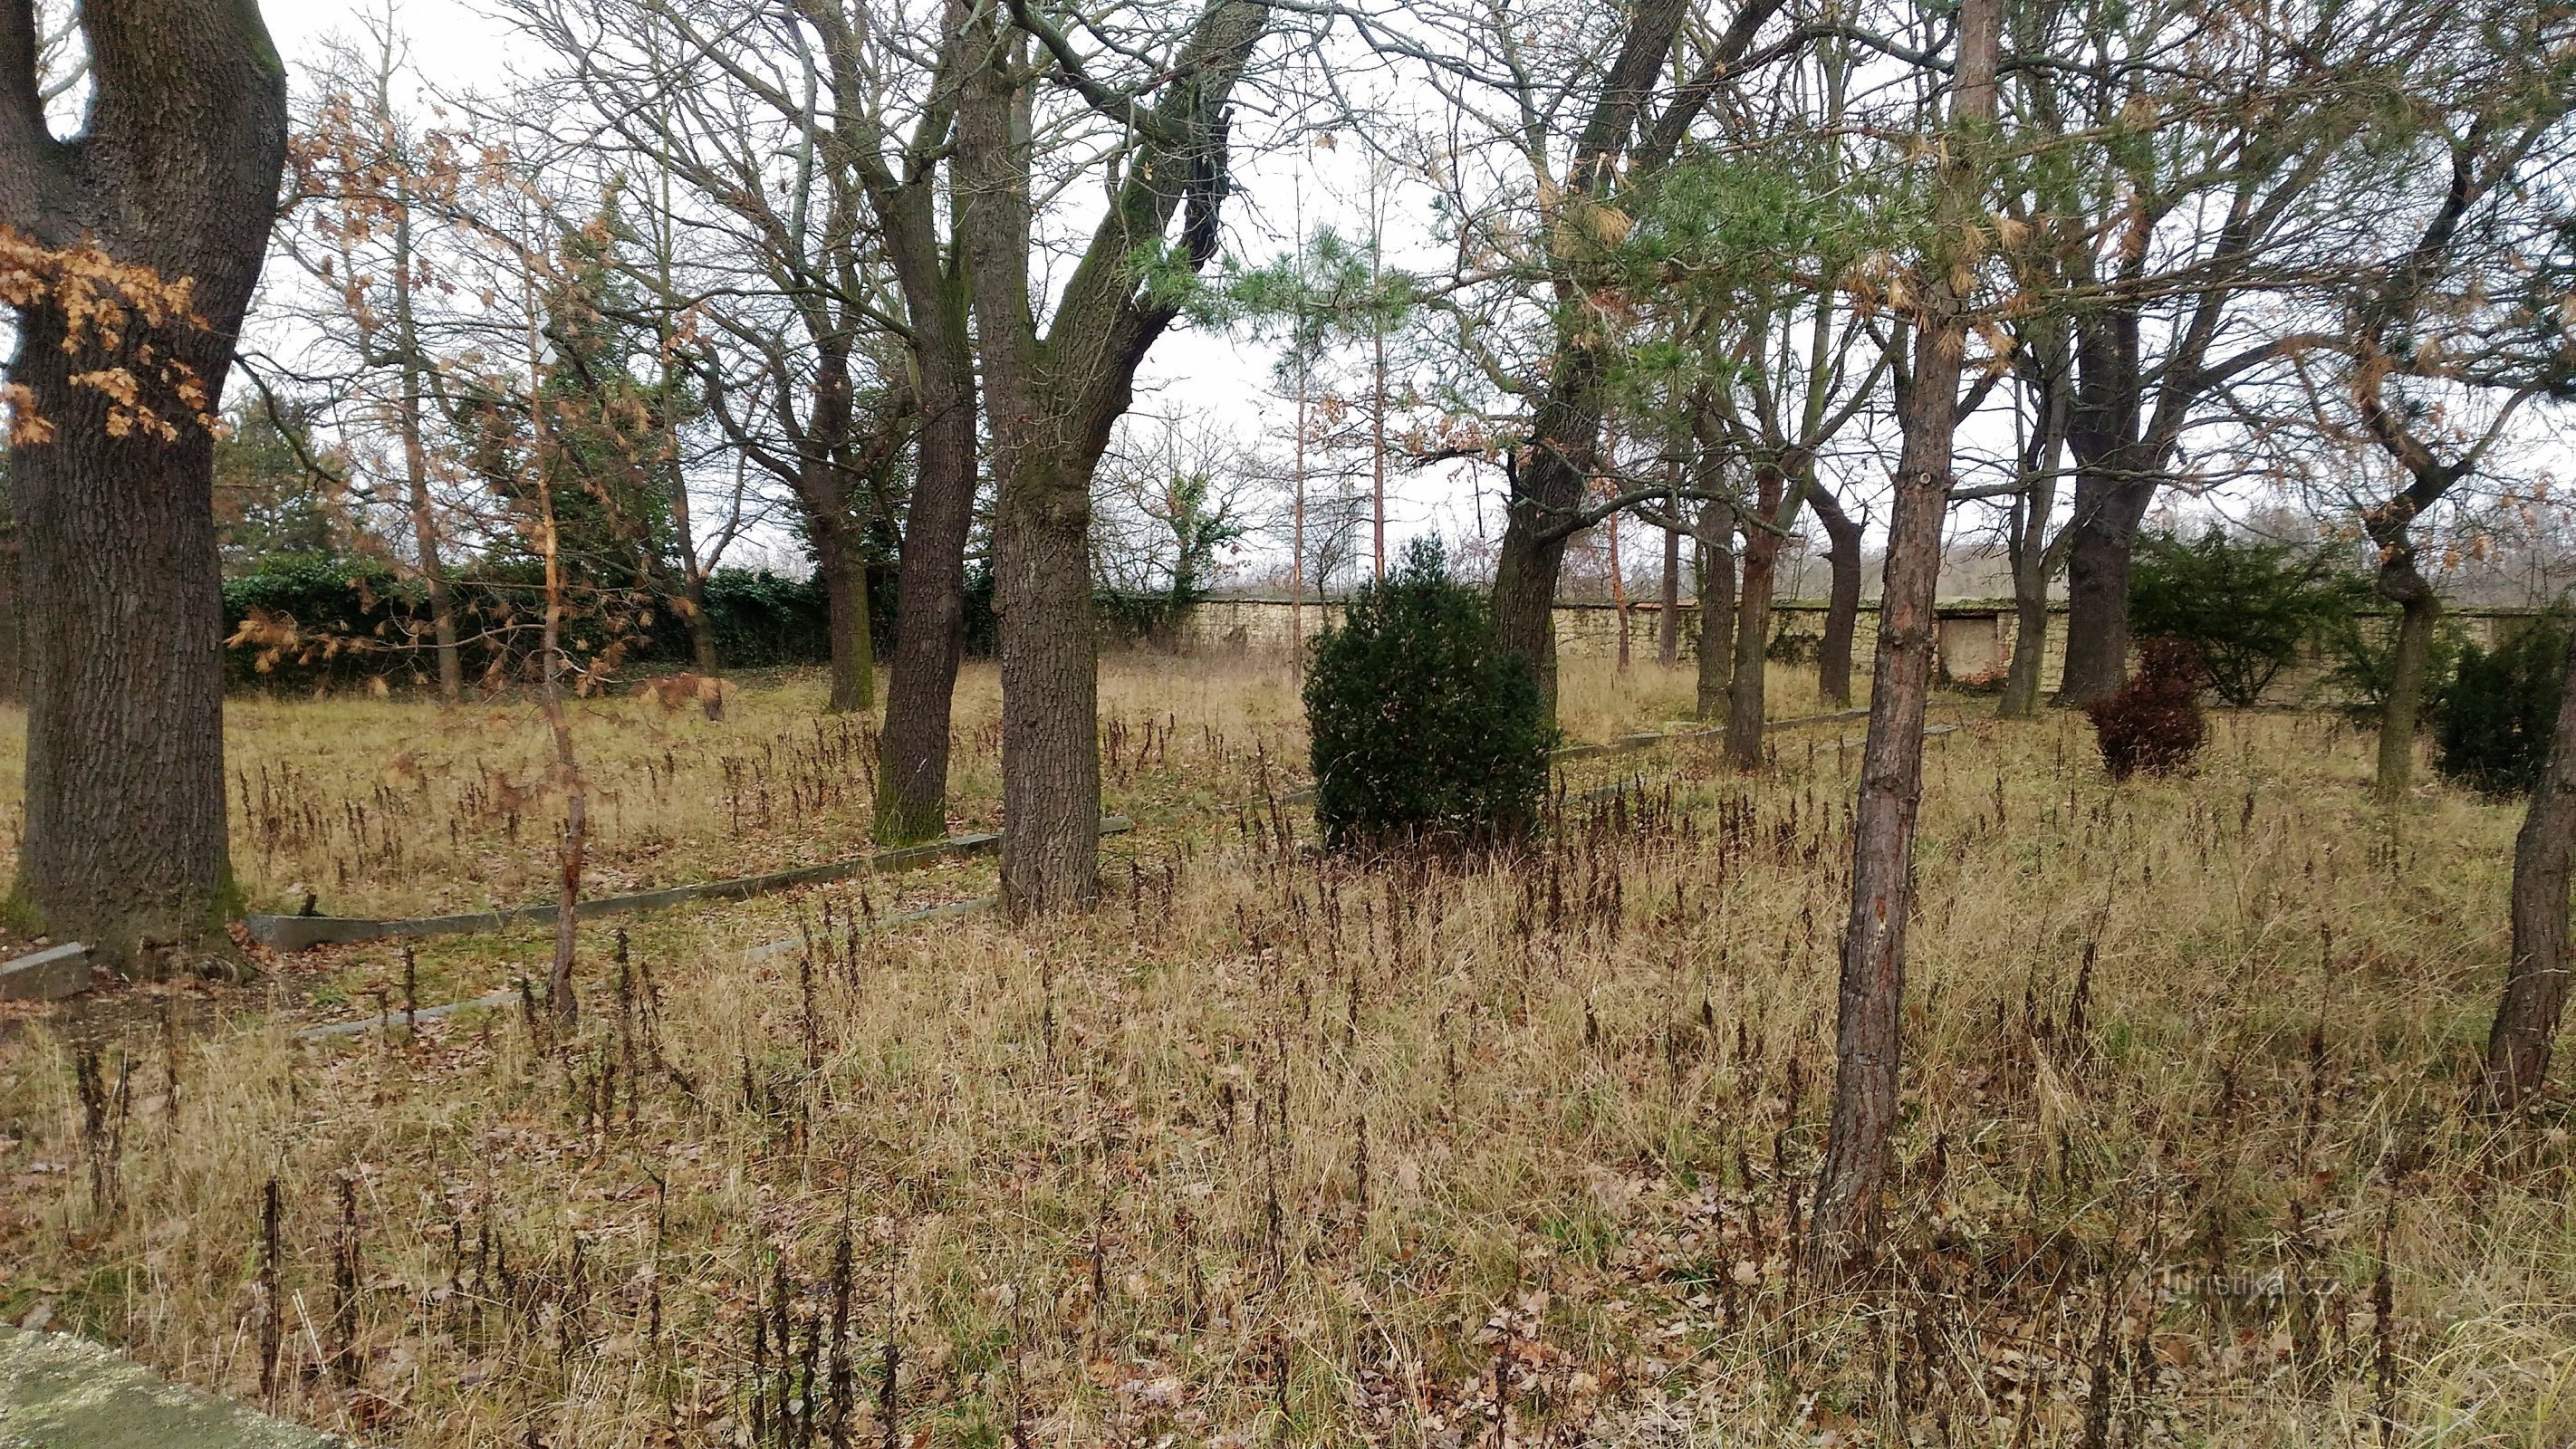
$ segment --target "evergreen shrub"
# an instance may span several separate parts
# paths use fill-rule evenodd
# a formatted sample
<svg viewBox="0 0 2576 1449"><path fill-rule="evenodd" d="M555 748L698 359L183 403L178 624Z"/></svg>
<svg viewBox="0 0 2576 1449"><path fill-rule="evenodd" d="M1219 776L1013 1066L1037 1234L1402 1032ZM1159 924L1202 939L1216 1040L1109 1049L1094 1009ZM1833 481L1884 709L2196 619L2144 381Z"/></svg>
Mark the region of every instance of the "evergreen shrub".
<svg viewBox="0 0 2576 1449"><path fill-rule="evenodd" d="M1496 646L1487 602L1479 591L1451 577L1438 544L1417 540L1385 579L1362 588L1315 646L1304 692L1311 732L1317 818L1330 848L1343 849L1422 843L1480 846L1517 839L1533 826L1544 803L1555 731L1546 722L1539 688L1525 660Z"/></svg>

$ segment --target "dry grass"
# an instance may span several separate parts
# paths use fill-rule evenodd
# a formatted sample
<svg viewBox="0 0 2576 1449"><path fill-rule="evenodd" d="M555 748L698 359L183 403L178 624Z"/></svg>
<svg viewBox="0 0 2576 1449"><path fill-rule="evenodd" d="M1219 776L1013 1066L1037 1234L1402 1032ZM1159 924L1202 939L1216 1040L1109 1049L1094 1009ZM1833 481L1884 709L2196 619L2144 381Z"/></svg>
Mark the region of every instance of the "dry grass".
<svg viewBox="0 0 2576 1449"><path fill-rule="evenodd" d="M1832 1293L1798 1275L1786 1254L1821 1144L1855 726L1783 736L1769 776L1726 776L1706 743L1584 762L1547 848L1515 862L1339 866L1278 846L1285 809L1191 817L1179 807L1232 781L1179 761L1193 731L1288 744L1285 695L1164 675L1175 741L1168 811L1127 843L1098 916L1015 933L988 919L854 935L855 892L639 920L623 990L606 936L590 934L583 1030L561 1041L508 1013L384 1041L299 1046L257 992L204 992L225 1024L207 1033L98 1035L94 1128L83 1105L77 1020L0 1042L0 1311L95 1333L184 1378L256 1397L271 1324L281 1410L400 1445L905 1444L1296 1443L2563 1445L2576 1435L2576 1259L2567 1135L2554 1115L2495 1130L2459 1114L2500 961L2509 810L2437 793L2388 815L2367 805L2362 742L2303 718L2222 718L2199 778L2120 789L2102 780L2078 721L1975 726L1932 745L1909 1026L1909 1100L1881 1282ZM381 980L389 954L335 956L299 974ZM264 1283L263 1184L283 1203L274 1292ZM1642 773L1646 798L1583 802L1583 787ZM803 921L812 949L745 956Z"/></svg>
<svg viewBox="0 0 2576 1449"><path fill-rule="evenodd" d="M309 891L324 914L399 916L510 906L551 899L562 804L549 783L552 741L531 702L510 697L443 711L415 697L381 699L353 693L315 702L238 697L227 708L234 867L254 910L298 910ZM587 892L607 895L808 865L865 852L873 808L876 737L873 719L822 715L825 681L810 672L755 680L733 692L725 722L628 694L577 703L577 730L593 801ZM1247 795L1262 770L1300 772L1307 742L1294 685L1279 661L1128 654L1103 661L1102 709L1109 809L1145 815L1206 808ZM1596 742L1690 712L1691 673L1645 663L1619 675L1603 660L1568 662L1568 737ZM999 816L999 689L993 665L969 663L956 694L953 823L960 829L992 828ZM0 874L12 870L23 813L23 717L12 709L0 718Z"/></svg>

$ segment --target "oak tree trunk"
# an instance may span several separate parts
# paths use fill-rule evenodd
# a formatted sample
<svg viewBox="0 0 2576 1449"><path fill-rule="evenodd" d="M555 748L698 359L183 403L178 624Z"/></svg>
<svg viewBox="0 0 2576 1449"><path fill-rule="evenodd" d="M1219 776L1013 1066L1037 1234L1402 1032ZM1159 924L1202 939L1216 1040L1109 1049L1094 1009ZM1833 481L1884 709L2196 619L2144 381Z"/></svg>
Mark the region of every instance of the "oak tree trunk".
<svg viewBox="0 0 2576 1449"><path fill-rule="evenodd" d="M10 507L5 461L0 459L0 703L18 704L24 700L24 658L25 601L20 542Z"/></svg>
<svg viewBox="0 0 2576 1449"><path fill-rule="evenodd" d="M956 186L964 199L958 231L994 445L996 604L1001 634L1003 787L1002 899L1014 920L1087 908L1097 900L1100 804L1095 637L1090 603L1090 484L1113 427L1131 404L1134 373L1179 310L1167 290L1141 286L1132 268L1140 247L1162 247L1177 215L1181 258L1194 270L1214 256L1227 177L1228 98L1272 18L1260 0L1207 0L1170 62L1092 239L1064 284L1049 327L1038 330L1030 283L1033 199L1028 111L1035 74L1017 58L1026 45L987 9L951 11L975 49L957 105Z"/></svg>
<svg viewBox="0 0 2576 1449"><path fill-rule="evenodd" d="M874 665L869 616L863 530L836 510L811 512L808 523L824 589L830 657L827 713L864 712L874 704ZM829 464L808 463L809 470Z"/></svg>
<svg viewBox="0 0 2576 1449"><path fill-rule="evenodd" d="M233 346L268 244L288 128L284 70L251 0L88 0L81 9L94 91L86 132L67 143L49 135L37 84L37 24L31 0L0 4L0 221L43 248L93 245L117 263L192 283L193 321L128 326L115 347L70 332L70 318L50 300L22 309L9 377L51 431L50 442L24 436L10 448L10 475L28 596L45 602L29 619L25 834L11 905L22 926L88 942L109 959L149 973L224 958L223 916L236 905L227 854L223 760L220 578L212 502L213 434L194 415L217 413ZM122 368L143 382L143 401L174 428L110 427L119 405L73 375ZM163 360L185 367L204 388L193 408L168 385Z"/></svg>
<svg viewBox="0 0 2576 1449"><path fill-rule="evenodd" d="M2576 871L2576 690L2563 684L2547 764L2531 800L2516 842L2511 892L2511 959L2487 1049L2484 1080L2490 1102L2497 1110L2514 1111L2537 1094L2546 1080L2555 1036L2566 1005L2570 968L2570 874ZM2576 640L2571 640L2567 678L2576 680Z"/></svg>

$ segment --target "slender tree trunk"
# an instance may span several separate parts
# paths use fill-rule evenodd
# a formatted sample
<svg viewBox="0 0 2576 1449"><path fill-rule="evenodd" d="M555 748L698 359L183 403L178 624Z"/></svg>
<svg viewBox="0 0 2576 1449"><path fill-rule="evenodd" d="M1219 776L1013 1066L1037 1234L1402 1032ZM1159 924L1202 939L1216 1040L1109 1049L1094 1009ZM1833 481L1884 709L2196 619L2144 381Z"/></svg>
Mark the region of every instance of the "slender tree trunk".
<svg viewBox="0 0 2576 1449"><path fill-rule="evenodd" d="M1998 713L2004 718L2027 719L2036 715L2050 620L2044 580L2035 590L2017 578L2015 601L2016 636L2008 667L2006 686Z"/></svg>
<svg viewBox="0 0 2576 1449"><path fill-rule="evenodd" d="M1811 499L1828 538L1829 598L1818 654L1820 697L1829 704L1850 706L1853 647L1863 587L1863 529L1849 516L1829 488L1817 487Z"/></svg>
<svg viewBox="0 0 2576 1449"><path fill-rule="evenodd" d="M1748 529L1743 550L1743 574L1739 597L1725 741L1725 758L1735 769L1749 771L1760 767L1765 708L1766 658L1780 538L1766 526ZM1783 498L1783 480L1777 468L1764 467L1756 483L1757 519L1764 524L1775 522Z"/></svg>
<svg viewBox="0 0 2576 1449"><path fill-rule="evenodd" d="M1669 669L1678 663L1679 637L1679 615L1682 530L1672 527L1662 529L1663 539L1661 584L1657 634L1658 663ZM1677 490L1665 499L1667 519L1678 520L1680 504Z"/></svg>
<svg viewBox="0 0 2576 1449"><path fill-rule="evenodd" d="M2383 596L2395 596L2401 611L2392 660L2391 684L2384 702L2378 738L2374 795L2384 803L2402 799L2410 787L2415 744L2438 606L2434 593L2408 561L2400 560L2380 571L2379 589ZM2403 576L2391 577L2399 569Z"/></svg>
<svg viewBox="0 0 2576 1449"><path fill-rule="evenodd" d="M1631 613L1623 576L1619 544L1621 518L1615 514L1603 521L1607 531L1607 549L1613 605L1617 623L1616 670L1625 674L1631 662Z"/></svg>
<svg viewBox="0 0 2576 1449"><path fill-rule="evenodd" d="M1854 825L1851 900L1840 965L1835 1093L1826 1156L1810 1219L1809 1257L1829 1271L1846 1272L1863 1258L1880 1217L1900 1099L1902 997L1925 723L1936 640L1935 611L1944 515L1949 501L1969 300L1952 278L1971 264L1956 252L1960 233L1978 213L1984 171L1976 155L1995 117L2001 0L1961 0L1949 141L1936 186L1936 233L1920 273L1923 312L1915 326L1911 372L1896 404L1903 438L1890 529L1871 708Z"/></svg>
<svg viewBox="0 0 2576 1449"><path fill-rule="evenodd" d="M284 69L252 3L240 0L89 0L81 8L93 89L82 138L69 144L50 135L36 81L37 24L30 0L0 3L0 222L40 248L94 247L118 264L193 284L189 302L203 325L154 326L132 317L114 346L73 326L55 297L19 309L10 379L51 440L21 434L8 453L27 596L44 602L27 620L28 706L24 836L9 913L20 928L87 942L108 960L144 974L234 961L221 921L237 905L225 834L220 579L212 503L213 436L197 414L218 414L233 347L269 238L288 125ZM124 368L141 383L140 399L175 430L129 427L123 407L73 375ZM164 365L191 371L203 396L179 397Z"/></svg>
<svg viewBox="0 0 2576 1449"><path fill-rule="evenodd" d="M1700 538L1704 559L1699 615L1700 632L1697 663L1697 717L1704 722L1723 719L1730 695L1737 607L1733 507L1722 501L1710 498L1702 504Z"/></svg>
<svg viewBox="0 0 2576 1449"><path fill-rule="evenodd" d="M2511 892L2512 955L2487 1049L2485 1079L2490 1104L2498 1111L2516 1111L2540 1092L2548 1073L2554 1041L2567 1001L2570 968L2570 874L2576 874L2576 690L2563 683L2547 765L2530 801L2516 843ZM2576 639L2572 639L2567 678L2576 678Z"/></svg>
<svg viewBox="0 0 2576 1449"><path fill-rule="evenodd" d="M964 550L971 527L979 472L979 432L967 294L962 273L945 273L936 294L913 310L932 315L930 325L916 324L916 347L921 360L923 421L919 472L904 532L892 683L888 687L874 838L882 846L916 843L944 835L954 687L964 647Z"/></svg>
<svg viewBox="0 0 2576 1449"><path fill-rule="evenodd" d="M911 844L944 836L955 683L964 649L964 557L980 475L978 402L969 292L961 253L943 248L937 224L938 171L919 160L898 185L889 171L872 172L888 253L906 302L922 415L918 474L904 527L892 673L880 746L880 784L873 834L880 847ZM951 199L951 235L961 229L963 204Z"/></svg>
<svg viewBox="0 0 2576 1449"><path fill-rule="evenodd" d="M408 188L398 182L395 197L394 296L396 345L400 355L397 423L403 454L406 499L415 548L432 618L436 670L442 703L454 704L462 695L462 667L452 592L443 561L430 484L422 408L428 384L414 306L416 273Z"/></svg>
<svg viewBox="0 0 2576 1449"><path fill-rule="evenodd" d="M559 1031L569 1031L577 1020L578 1006L573 984L579 905L587 842L587 794L562 693L563 656L560 642L565 603L557 532L550 490L540 481L547 604L542 633L542 702L555 750L557 783L566 801L566 818L560 845L555 939L548 978L548 1006Z"/></svg>
<svg viewBox="0 0 2576 1449"><path fill-rule="evenodd" d="M1381 316L1373 319L1373 354L1371 412L1372 504L1372 579L1383 582L1387 561L1385 468L1386 360L1384 321Z"/></svg>
<svg viewBox="0 0 2576 1449"><path fill-rule="evenodd" d="M1292 490L1292 546L1290 604L1292 678L1302 680L1305 655L1303 612L1305 548L1306 456L1309 375L1302 351L1298 358L1295 436L1293 447Z"/></svg>

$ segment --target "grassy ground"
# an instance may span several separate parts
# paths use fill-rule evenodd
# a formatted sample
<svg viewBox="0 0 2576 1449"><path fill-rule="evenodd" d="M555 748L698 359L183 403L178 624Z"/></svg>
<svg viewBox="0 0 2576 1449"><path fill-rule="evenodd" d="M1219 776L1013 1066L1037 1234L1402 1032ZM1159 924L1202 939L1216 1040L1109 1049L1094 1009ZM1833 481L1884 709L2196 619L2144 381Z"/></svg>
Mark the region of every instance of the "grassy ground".
<svg viewBox="0 0 2576 1449"><path fill-rule="evenodd" d="M2080 719L1990 724L1985 700L1945 702L1968 726L1931 744L1908 1021L1909 1092L1882 1276L1867 1292L1825 1291L1789 1259L1822 1140L1857 724L1782 733L1764 776L1726 774L1709 741L1577 762L1545 846L1511 862L1338 864L1298 852L1292 809L1193 810L1249 797L1302 749L1280 680L1122 663L1109 684L1114 790L1144 825L1113 848L1110 901L1094 918L1017 932L980 917L870 932L871 915L986 888L988 865L629 921L623 968L612 935L588 931L582 1029L560 1038L512 1011L320 1045L288 1030L399 990L400 955L358 946L279 966L266 988L164 992L205 1024L163 1031L135 1009L27 1024L0 1045L0 1313L81 1328L189 1380L258 1398L298 1417L404 1445L1340 1443L2562 1445L2576 1437L2576 1238L2562 1113L2496 1128L2460 1114L2502 959L2506 857L2517 812L2431 789L2392 813L2367 803L2367 741L2309 717L2221 716L2196 778L2116 788L2101 777ZM268 760L321 752L321 720L383 711L375 746L332 746L334 791L402 732L396 705L264 706L234 745ZM1568 723L1598 739L1682 712L1685 678L1569 679ZM449 943L419 957L423 1001L503 983L539 949L532 938ZM784 698L739 710L744 738L811 737ZM438 815L403 811L404 851L441 850ZM777 850L845 851L772 811ZM618 739L693 735L698 722L644 715ZM710 829L699 860L734 862L744 847ZM860 790L810 818L864 819Z"/></svg>
<svg viewBox="0 0 2576 1449"><path fill-rule="evenodd" d="M529 702L514 698L442 711L419 700L350 694L319 701L236 698L227 714L234 862L254 910L298 910L309 891L325 914L388 916L482 909L551 899L562 807L550 784L552 740ZM584 700L573 707L593 805L587 891L602 895L808 865L866 851L878 743L871 719L821 714L825 682L805 673L755 681L733 693L723 723L637 695ZM1122 655L1103 662L1102 722L1109 809L1143 815L1202 810L1246 795L1262 770L1300 772L1307 742L1293 681L1269 662ZM1643 665L1619 675L1601 660L1566 664L1567 737L1592 742L1691 714L1692 673ZM958 828L989 828L999 818L999 687L993 665L969 664L957 690L953 790ZM13 868L22 815L22 721L11 711L0 723L0 872ZM1790 713L1813 695L1790 683L1771 713Z"/></svg>

